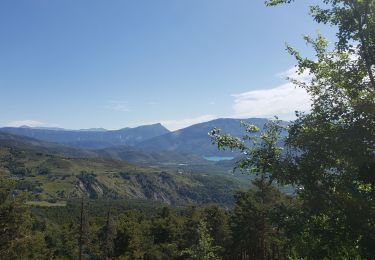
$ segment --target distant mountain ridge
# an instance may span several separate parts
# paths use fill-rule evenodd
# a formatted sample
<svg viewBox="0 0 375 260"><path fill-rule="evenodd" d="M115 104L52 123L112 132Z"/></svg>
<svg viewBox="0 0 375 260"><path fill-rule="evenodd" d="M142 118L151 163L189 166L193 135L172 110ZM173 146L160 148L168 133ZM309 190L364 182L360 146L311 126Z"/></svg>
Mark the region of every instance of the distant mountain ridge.
<svg viewBox="0 0 375 260"><path fill-rule="evenodd" d="M114 160L124 161L141 165L176 165L184 163L204 163L205 159L189 154L182 154L171 152L149 152L130 146L117 146L101 149L85 149L68 146L62 144L50 142L23 136L6 133L0 131L0 148L14 148L21 149L24 151L34 152L72 158L102 158Z"/></svg>
<svg viewBox="0 0 375 260"><path fill-rule="evenodd" d="M193 125L189 127L172 132L159 136L153 138L138 144L137 147L143 150L157 152L164 151L194 154L201 156L220 156L229 155L238 156L228 151L218 151L217 146L212 144L212 141L208 134L212 129L217 128L221 129L224 133L228 133L235 136L241 136L244 134L244 130L241 126L241 120L255 125L261 129L268 119L257 118L243 119L221 118L210 121Z"/></svg>
<svg viewBox="0 0 375 260"><path fill-rule="evenodd" d="M118 130L93 129L77 130L32 128L28 127L12 128L13 127L0 128L0 132L8 133L16 135L28 137L44 141L57 143L76 148L95 150L95 154L102 156L125 160L134 159L133 162L156 161L171 161L167 158L181 162L184 156L192 155L196 157L225 156L237 157L240 154L229 151L219 151L210 138L208 134L212 129L217 128L221 129L223 133L228 133L235 136L243 136L245 133L243 127L241 127L241 120L262 128L269 119L259 118L240 119L226 118L221 118L210 121L197 124L172 132L160 124L141 126L134 128L125 128Z"/></svg>
<svg viewBox="0 0 375 260"><path fill-rule="evenodd" d="M20 149L24 151L29 151L47 154L49 154L69 157L78 158L94 158L99 156L93 151L85 150L78 148L71 147L56 143L50 142L45 141L29 137L11 134L0 131L0 148L4 148L6 147L11 148L15 148Z"/></svg>
<svg viewBox="0 0 375 260"><path fill-rule="evenodd" d="M147 140L170 132L170 131L160 124L154 124L152 125L148 125L131 128L125 128L118 130L92 129L80 130L69 130L56 128L51 129L24 127L8 127L0 128L1 132L33 138L45 141L58 143L78 148L93 149L99 149L121 145L133 146L139 143Z"/></svg>

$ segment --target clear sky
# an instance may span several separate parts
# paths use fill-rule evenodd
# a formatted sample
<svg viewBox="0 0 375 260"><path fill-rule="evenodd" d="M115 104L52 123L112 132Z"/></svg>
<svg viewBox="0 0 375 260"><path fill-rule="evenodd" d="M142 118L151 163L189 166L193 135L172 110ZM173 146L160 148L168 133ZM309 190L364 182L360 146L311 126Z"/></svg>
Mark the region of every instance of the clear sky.
<svg viewBox="0 0 375 260"><path fill-rule="evenodd" d="M157 122L161 122L172 130L194 123L218 117L269 117L276 113L285 119L290 119L294 109L306 109L307 99L301 91L294 92L283 78L296 62L285 52L285 41L307 54L312 54L301 38L305 34L315 34L317 29L324 33L332 35L332 31L313 22L308 15L308 4L315 1L304 0L288 6L267 9L262 0L1 0L0 5L0 125L56 126L75 129L101 127L112 129Z"/></svg>

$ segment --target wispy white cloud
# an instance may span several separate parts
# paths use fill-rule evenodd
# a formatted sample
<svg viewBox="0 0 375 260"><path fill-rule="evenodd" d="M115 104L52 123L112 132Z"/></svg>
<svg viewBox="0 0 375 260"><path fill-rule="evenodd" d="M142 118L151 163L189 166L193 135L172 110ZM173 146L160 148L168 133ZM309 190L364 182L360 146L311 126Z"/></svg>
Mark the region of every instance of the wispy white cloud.
<svg viewBox="0 0 375 260"><path fill-rule="evenodd" d="M280 119L291 120L295 118L295 111L309 111L311 103L309 95L307 93L304 89L297 87L291 83L285 83L285 84L269 89L256 90L232 95L234 98L234 103L233 107L234 113L234 117L242 118L251 117L264 117L269 118L277 115ZM292 78L301 81L308 81L310 77L308 71L300 75L297 73L295 67L277 75L286 78Z"/></svg>
<svg viewBox="0 0 375 260"><path fill-rule="evenodd" d="M22 126L37 127L57 127L57 125L54 125L38 121L34 120L17 120L15 121L9 122L5 124L5 126L10 127L18 127Z"/></svg>
<svg viewBox="0 0 375 260"><path fill-rule="evenodd" d="M113 100L108 102L110 103L104 108L108 108L106 109L122 112L129 112L131 111L128 106L128 103L123 101L119 101Z"/></svg>
<svg viewBox="0 0 375 260"><path fill-rule="evenodd" d="M289 78L303 82L307 82L312 79L310 78L312 77L309 70L306 69L303 73L299 73L297 70L297 67L293 67L283 72L277 74L275 75L284 79L288 79Z"/></svg>
<svg viewBox="0 0 375 260"><path fill-rule="evenodd" d="M213 115L203 115L201 116L197 116L199 117L181 119L171 120L161 120L160 123L170 130L173 131L180 129L196 124L212 120L217 118L217 116Z"/></svg>

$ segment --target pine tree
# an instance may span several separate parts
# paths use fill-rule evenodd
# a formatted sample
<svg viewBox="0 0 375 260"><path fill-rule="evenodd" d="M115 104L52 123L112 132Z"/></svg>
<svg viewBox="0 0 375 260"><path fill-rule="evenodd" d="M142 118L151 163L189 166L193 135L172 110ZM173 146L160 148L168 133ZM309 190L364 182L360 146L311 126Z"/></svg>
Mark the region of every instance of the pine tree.
<svg viewBox="0 0 375 260"><path fill-rule="evenodd" d="M197 260L216 260L220 259L216 252L218 252L220 248L218 246L214 246L213 243L213 239L210 235L205 222L204 221L200 221L197 229L198 237L198 241L196 245L194 245L190 248L183 251L182 250L182 255L186 255L190 258L188 259Z"/></svg>
<svg viewBox="0 0 375 260"><path fill-rule="evenodd" d="M105 225L102 231L102 236L101 234L102 240L102 249L104 257L104 259L111 259L113 255L114 251L114 245L115 233L116 233L114 224L112 218L111 214L111 210L112 209L108 208Z"/></svg>
<svg viewBox="0 0 375 260"><path fill-rule="evenodd" d="M79 224L78 229L79 227L78 234L78 259L80 260L84 259L88 252L87 253L88 243L88 215L87 204L85 208L85 201L83 197L82 196L80 204L79 219Z"/></svg>
<svg viewBox="0 0 375 260"><path fill-rule="evenodd" d="M26 196L23 194L18 194L15 189L15 183L1 178L0 181L0 259L35 259L43 257L45 253L45 244L44 237L39 233L32 231L33 219L29 208L26 204Z"/></svg>

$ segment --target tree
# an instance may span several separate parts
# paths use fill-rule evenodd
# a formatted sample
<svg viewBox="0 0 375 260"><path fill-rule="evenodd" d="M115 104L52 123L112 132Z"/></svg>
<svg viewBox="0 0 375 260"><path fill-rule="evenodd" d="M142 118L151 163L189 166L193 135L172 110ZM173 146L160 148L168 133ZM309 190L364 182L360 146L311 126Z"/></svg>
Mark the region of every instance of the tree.
<svg viewBox="0 0 375 260"><path fill-rule="evenodd" d="M323 0L324 6L310 6L310 12L316 22L338 27L337 40L333 46L329 46L328 42L321 34L315 38L306 36L304 40L315 49L316 54L314 59L305 58L297 51L288 45L287 50L298 60L298 73L309 72L312 79L306 82L293 81L296 85L305 89L311 95L312 105L310 113L297 113L297 120L291 124L286 144L288 155L286 159L288 163L283 175L288 182L298 187L298 197L301 201L303 209L299 217L301 225L300 254L312 258L357 258L372 258L375 253L373 245L375 241L375 179L374 175L375 169L375 82L374 78L375 66L375 0ZM273 5L293 2L289 0L272 0L267 3Z"/></svg>
<svg viewBox="0 0 375 260"><path fill-rule="evenodd" d="M80 207L78 233L78 258L79 260L83 259L88 252L87 253L88 243L88 215L87 204L85 208L85 201L83 196L81 199Z"/></svg>
<svg viewBox="0 0 375 260"><path fill-rule="evenodd" d="M152 238L152 243L151 250L149 250L147 257L154 259L175 259L179 255L178 246L179 239L180 235L180 230L181 226L178 219L169 207L163 207L156 216L152 218L150 225L150 230L148 236Z"/></svg>
<svg viewBox="0 0 375 260"><path fill-rule="evenodd" d="M214 143L218 144L219 149L237 149L243 154L243 158L237 162L236 168L240 169L244 173L254 174L257 177L251 182L256 190L245 193L241 192L237 194L233 221L233 240L237 257L265 260L278 254L282 245L283 237L277 222L272 217L275 213L282 205L285 198L273 185L275 179L282 179L280 174L282 167L281 161L282 155L282 149L280 146L282 129L284 128L276 117L276 120L270 120L264 125L263 130L259 137L253 134L259 132L258 128L252 125L242 122L246 133L241 139L227 134L222 134L219 129L212 130L210 134Z"/></svg>
<svg viewBox="0 0 375 260"><path fill-rule="evenodd" d="M316 5L310 7L310 12L315 21L326 24L333 25L338 27L336 47L336 50L340 52L348 52L358 55L356 61L356 66L359 66L361 71L365 73L368 78L366 82L362 82L362 86L374 93L375 89L375 78L374 74L375 56L375 0L323 0L323 3L327 5L323 7ZM270 6L273 6L285 3L290 3L295 0L269 0L265 2Z"/></svg>
<svg viewBox="0 0 375 260"><path fill-rule="evenodd" d="M32 231L33 219L31 213L26 203L26 197L22 194L16 194L15 189L15 183L11 181L0 179L0 258L5 259L41 259L45 253L45 248L44 237L39 233Z"/></svg>
<svg viewBox="0 0 375 260"><path fill-rule="evenodd" d="M118 218L116 222L116 227L117 231L116 233L115 244L114 257L121 259L143 259L147 249L148 242L145 236L144 226L145 224L142 219L138 212L134 211L126 211L125 213L121 214Z"/></svg>
<svg viewBox="0 0 375 260"><path fill-rule="evenodd" d="M254 188L248 191L237 192L235 197L236 201L231 221L233 240L232 250L234 257L245 259L286 259L290 252L292 246L284 234L284 231L281 224L283 219L280 216L279 210L287 205L287 201L286 196L277 189L271 185L267 185L259 179L253 182Z"/></svg>
<svg viewBox="0 0 375 260"><path fill-rule="evenodd" d="M205 222L200 220L197 231L198 235L198 243L190 248L182 251L182 255L186 255L190 258L188 259L201 260L216 260L220 259L217 254L217 252L220 248L216 246L213 245L213 239L210 235Z"/></svg>
<svg viewBox="0 0 375 260"><path fill-rule="evenodd" d="M229 254L228 250L230 247L231 241L230 218L230 212L216 205L211 205L204 208L202 212L202 218L206 224L211 237L213 238L213 245L218 246L223 250L220 250L219 255L224 257Z"/></svg>
<svg viewBox="0 0 375 260"><path fill-rule="evenodd" d="M196 244L199 238L199 236L197 232L199 224L201 220L201 216L199 211L198 211L196 206L189 206L184 210L183 215L184 221L181 232L183 238L182 240L181 247L184 248L189 248L195 244Z"/></svg>
<svg viewBox="0 0 375 260"><path fill-rule="evenodd" d="M50 227L46 235L46 238L48 247L52 249L54 257L59 258L65 257L68 259L72 259L77 258L78 252L78 245L76 241L77 232L76 227L73 222L69 222L71 223L62 224L58 226L52 228Z"/></svg>
<svg viewBox="0 0 375 260"><path fill-rule="evenodd" d="M109 206L107 213L105 225L101 231L100 233L101 243L101 249L103 253L104 259L111 259L113 255L114 251L114 241L116 234L115 226L114 225L111 214L111 210Z"/></svg>

